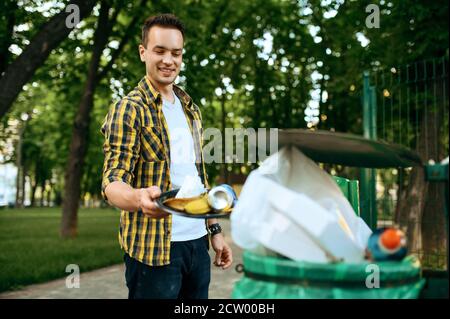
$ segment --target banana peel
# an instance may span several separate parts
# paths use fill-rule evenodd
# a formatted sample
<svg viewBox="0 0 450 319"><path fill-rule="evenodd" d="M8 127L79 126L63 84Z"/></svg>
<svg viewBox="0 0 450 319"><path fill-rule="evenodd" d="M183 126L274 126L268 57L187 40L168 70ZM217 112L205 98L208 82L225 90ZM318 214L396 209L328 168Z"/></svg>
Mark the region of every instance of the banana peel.
<svg viewBox="0 0 450 319"><path fill-rule="evenodd" d="M207 192L198 196L190 198L171 198L164 201L164 204L172 208L180 211L184 211L191 214L205 214L211 211L211 208L207 200Z"/></svg>
<svg viewBox="0 0 450 319"><path fill-rule="evenodd" d="M190 198L170 198L164 201L164 203L165 205L177 210L184 211L187 204L194 200L200 199L203 195L203 194L198 196Z"/></svg>
<svg viewBox="0 0 450 319"><path fill-rule="evenodd" d="M208 202L207 200L207 196L205 195L197 199L190 201L184 208L187 213L198 215L199 214L205 214L211 211L211 207Z"/></svg>

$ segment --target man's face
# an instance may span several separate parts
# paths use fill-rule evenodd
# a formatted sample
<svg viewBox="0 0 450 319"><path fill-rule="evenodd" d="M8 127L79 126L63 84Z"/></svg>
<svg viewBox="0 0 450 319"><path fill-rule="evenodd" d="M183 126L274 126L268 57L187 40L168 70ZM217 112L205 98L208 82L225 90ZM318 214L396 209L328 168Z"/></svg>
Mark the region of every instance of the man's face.
<svg viewBox="0 0 450 319"><path fill-rule="evenodd" d="M163 86L168 85L174 82L179 73L182 62L183 37L181 32L174 28L165 28L158 26L154 26L149 29L147 40L147 49L143 45L139 45L139 50L141 61L146 63L146 73L149 77L151 81Z"/></svg>

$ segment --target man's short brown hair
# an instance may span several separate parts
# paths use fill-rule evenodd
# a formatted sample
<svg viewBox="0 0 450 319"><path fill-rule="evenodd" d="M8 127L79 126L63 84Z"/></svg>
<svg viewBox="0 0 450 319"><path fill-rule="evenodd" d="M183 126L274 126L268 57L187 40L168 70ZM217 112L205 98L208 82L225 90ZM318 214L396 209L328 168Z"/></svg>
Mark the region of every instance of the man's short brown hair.
<svg viewBox="0 0 450 319"><path fill-rule="evenodd" d="M156 25L157 26L172 28L178 29L182 34L184 40L185 29L183 24L175 15L171 14L157 14L159 15L152 16L146 19L142 28L142 43L145 48L148 40L148 34L151 27Z"/></svg>

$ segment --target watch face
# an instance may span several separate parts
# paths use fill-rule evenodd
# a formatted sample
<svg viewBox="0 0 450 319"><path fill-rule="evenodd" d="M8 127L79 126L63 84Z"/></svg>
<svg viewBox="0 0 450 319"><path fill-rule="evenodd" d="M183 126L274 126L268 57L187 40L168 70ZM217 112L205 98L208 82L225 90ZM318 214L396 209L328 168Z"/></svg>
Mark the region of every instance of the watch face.
<svg viewBox="0 0 450 319"><path fill-rule="evenodd" d="M212 230L213 229L220 228L220 226L217 222L216 224L213 224L208 227Z"/></svg>
<svg viewBox="0 0 450 319"><path fill-rule="evenodd" d="M209 228L211 235L214 235L218 233L221 233L222 230L220 225L218 224L212 224L214 225L210 225Z"/></svg>

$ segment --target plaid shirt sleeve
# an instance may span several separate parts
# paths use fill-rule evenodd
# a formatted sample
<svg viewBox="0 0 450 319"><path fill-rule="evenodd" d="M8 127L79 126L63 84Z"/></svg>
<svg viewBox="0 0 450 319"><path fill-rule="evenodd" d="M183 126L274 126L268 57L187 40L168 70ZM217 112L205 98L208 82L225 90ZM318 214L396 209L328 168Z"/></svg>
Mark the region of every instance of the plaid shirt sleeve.
<svg viewBox="0 0 450 319"><path fill-rule="evenodd" d="M105 138L103 148L104 156L104 160L102 184L102 197L107 200L105 189L112 181L121 181L132 186L134 178L134 168L140 152L140 142L139 138L140 124L139 118L137 114L136 104L129 100L123 99L113 105L105 118L101 131Z"/></svg>

